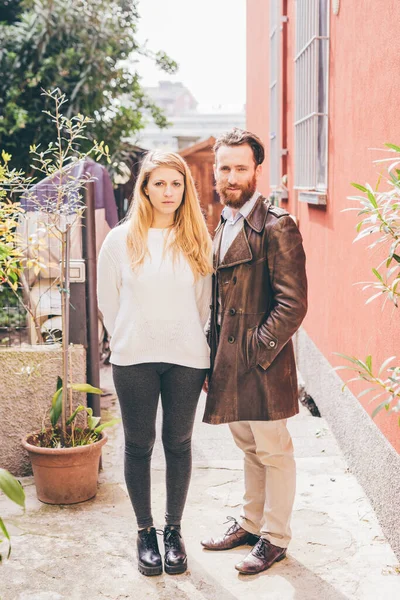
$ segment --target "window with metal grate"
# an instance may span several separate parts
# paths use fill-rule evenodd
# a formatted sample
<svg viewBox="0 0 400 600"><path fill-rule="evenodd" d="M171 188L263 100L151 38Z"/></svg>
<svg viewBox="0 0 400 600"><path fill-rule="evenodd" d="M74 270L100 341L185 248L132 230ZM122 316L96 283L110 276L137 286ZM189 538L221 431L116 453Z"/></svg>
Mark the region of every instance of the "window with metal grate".
<svg viewBox="0 0 400 600"><path fill-rule="evenodd" d="M326 192L327 186L328 154L328 80L329 58L329 0L296 0L296 14L295 93L295 188L309 192Z"/></svg>

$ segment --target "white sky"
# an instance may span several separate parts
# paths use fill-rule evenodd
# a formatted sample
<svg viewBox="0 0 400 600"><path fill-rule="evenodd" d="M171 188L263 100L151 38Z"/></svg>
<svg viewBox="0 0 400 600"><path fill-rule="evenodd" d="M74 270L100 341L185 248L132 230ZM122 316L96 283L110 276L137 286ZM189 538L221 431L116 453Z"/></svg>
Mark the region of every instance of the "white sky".
<svg viewBox="0 0 400 600"><path fill-rule="evenodd" d="M140 21L138 28L138 39L142 42L147 39L149 48L155 51L162 50L179 63L179 72L173 77L151 65L150 61L143 59L138 68L144 86L155 86L160 79L179 81L186 85L200 104L210 108L220 106L227 110L239 109L245 104L246 84L245 78L246 54L246 0L139 0Z"/></svg>

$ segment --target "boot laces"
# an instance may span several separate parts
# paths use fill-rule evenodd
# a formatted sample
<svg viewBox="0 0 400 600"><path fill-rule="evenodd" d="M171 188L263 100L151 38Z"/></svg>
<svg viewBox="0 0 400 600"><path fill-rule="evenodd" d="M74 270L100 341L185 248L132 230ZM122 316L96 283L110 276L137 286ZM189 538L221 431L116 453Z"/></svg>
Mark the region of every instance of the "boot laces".
<svg viewBox="0 0 400 600"><path fill-rule="evenodd" d="M142 537L142 539L144 543L145 548L148 550L153 550L154 552L158 552L158 546L156 534L156 530L152 528L148 529L147 529L145 533Z"/></svg>
<svg viewBox="0 0 400 600"><path fill-rule="evenodd" d="M180 541L181 535L178 529L173 528L175 529L167 529L164 535L165 535L165 542L169 545L170 549L176 550L180 550L181 545Z"/></svg>

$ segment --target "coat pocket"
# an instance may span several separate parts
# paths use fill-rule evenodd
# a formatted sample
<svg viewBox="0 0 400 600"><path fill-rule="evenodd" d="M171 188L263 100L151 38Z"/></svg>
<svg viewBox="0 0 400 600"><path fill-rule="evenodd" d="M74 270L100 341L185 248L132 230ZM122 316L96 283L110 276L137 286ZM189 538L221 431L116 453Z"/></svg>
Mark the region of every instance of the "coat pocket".
<svg viewBox="0 0 400 600"><path fill-rule="evenodd" d="M247 330L246 335L246 350L245 354L246 358L247 368L249 371L257 366L259 349L257 337L257 331L258 327L256 326Z"/></svg>

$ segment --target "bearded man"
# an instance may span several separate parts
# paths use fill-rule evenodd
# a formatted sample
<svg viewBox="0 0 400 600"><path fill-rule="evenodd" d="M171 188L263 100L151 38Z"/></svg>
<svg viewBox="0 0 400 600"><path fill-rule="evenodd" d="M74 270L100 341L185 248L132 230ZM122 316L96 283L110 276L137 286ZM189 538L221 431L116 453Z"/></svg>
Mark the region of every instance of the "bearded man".
<svg viewBox="0 0 400 600"><path fill-rule="evenodd" d="M223 536L202 541L202 545L209 550L225 550L246 544L253 545L250 553L234 567L243 574L253 574L263 571L284 558L291 538L290 522L295 494L295 464L292 440L287 427L287 419L298 413L297 378L292 338L305 316L307 308L307 285L302 237L294 221L287 212L274 206L257 191L257 183L261 174L265 148L260 139L252 133L235 128L217 139L214 147L215 155L214 170L218 194L224 207L213 243L214 257L213 295L209 339L211 350L211 365L204 421L211 424L228 423L235 442L244 454L244 503L239 521L229 516L232 523Z"/></svg>

